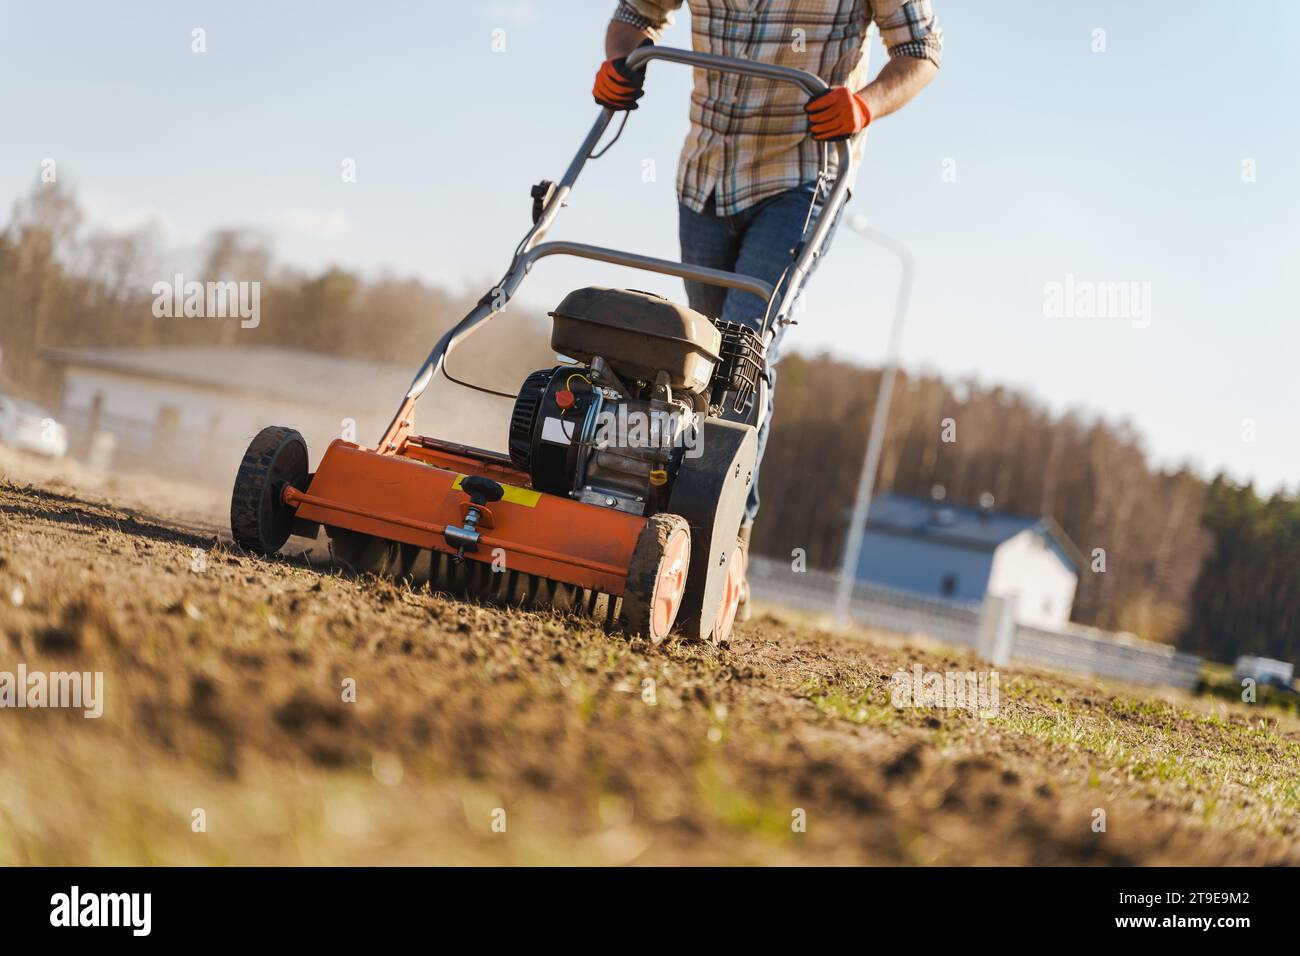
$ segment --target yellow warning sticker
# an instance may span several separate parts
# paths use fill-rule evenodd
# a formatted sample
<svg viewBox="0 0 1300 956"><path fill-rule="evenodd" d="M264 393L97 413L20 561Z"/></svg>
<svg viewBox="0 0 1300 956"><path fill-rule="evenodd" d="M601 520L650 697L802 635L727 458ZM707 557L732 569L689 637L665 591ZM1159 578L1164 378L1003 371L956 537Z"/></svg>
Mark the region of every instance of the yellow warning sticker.
<svg viewBox="0 0 1300 956"><path fill-rule="evenodd" d="M502 500L530 508L535 507L541 496L541 492L517 486L501 483L504 491ZM459 490L465 475L458 474L452 485L453 489Z"/></svg>

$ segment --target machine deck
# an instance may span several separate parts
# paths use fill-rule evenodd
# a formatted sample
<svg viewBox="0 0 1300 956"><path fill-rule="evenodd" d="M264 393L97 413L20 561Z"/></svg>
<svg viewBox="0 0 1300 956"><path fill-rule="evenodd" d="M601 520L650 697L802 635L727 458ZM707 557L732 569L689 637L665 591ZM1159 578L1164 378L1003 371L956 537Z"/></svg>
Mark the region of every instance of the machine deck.
<svg viewBox="0 0 1300 956"><path fill-rule="evenodd" d="M407 440L400 454L384 455L338 439L330 445L305 491L287 485L282 495L285 503L295 508L299 518L447 554L455 552L444 537L445 527L463 522L468 499L459 486L467 475L483 475L505 486L505 496L485 510L479 551L465 554L468 559L617 596L622 594L634 546L647 519L529 489L527 476L501 462L443 450L433 442L419 438Z"/></svg>

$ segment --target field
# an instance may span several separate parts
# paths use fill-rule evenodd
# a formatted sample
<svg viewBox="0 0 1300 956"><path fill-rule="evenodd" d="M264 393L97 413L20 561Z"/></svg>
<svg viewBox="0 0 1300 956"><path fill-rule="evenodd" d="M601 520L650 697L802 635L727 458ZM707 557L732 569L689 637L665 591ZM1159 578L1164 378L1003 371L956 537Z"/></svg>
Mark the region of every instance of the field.
<svg viewBox="0 0 1300 956"><path fill-rule="evenodd" d="M223 535L220 497L154 481L101 477L4 454L0 463L0 671L103 671L104 716L54 709L0 709L0 864L1095 864L1300 863L1300 721L1291 713L1217 698L1144 690L1016 668L1002 669L997 713L890 705L890 675L901 670L968 671L980 664L923 642L869 633L831 634L812 623L760 612L721 647L684 643L656 647L562 617L476 606L389 581L345 576L318 548L273 561L237 552Z"/></svg>

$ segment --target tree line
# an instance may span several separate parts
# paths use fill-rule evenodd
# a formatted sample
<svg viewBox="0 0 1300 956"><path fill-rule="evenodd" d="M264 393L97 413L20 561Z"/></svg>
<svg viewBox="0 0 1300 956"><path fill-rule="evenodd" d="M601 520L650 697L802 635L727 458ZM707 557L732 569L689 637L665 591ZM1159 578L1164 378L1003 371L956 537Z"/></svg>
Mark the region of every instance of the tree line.
<svg viewBox="0 0 1300 956"><path fill-rule="evenodd" d="M1300 499L1280 492L1266 498L1222 475L1207 480L1188 467L1161 470L1150 463L1135 428L1077 411L1055 414L1021 390L904 372L895 386L876 489L926 497L939 485L950 503L973 505L990 493L998 510L1054 518L1083 555L1073 620L1176 644L1222 661L1249 652L1293 660L1300 657ZM783 359L769 445L759 482L764 511L755 529L755 550L782 557L802 547L811 566L837 568L882 372L828 357L795 355Z"/></svg>
<svg viewBox="0 0 1300 956"><path fill-rule="evenodd" d="M468 312L492 280L483 280L475 291L450 291L407 276L364 277L338 266L311 272L275 262L267 236L235 228L216 231L186 257L166 247L160 228L147 224L128 230L91 229L73 191L61 183L40 184L15 204L0 236L0 380L52 405L57 403L61 377L58 366L42 358L47 349L78 347L251 346L296 348L417 367L440 333ZM452 361L457 370L489 367L484 385L512 391L545 353L546 332L540 316L520 307L508 329L502 322L472 340ZM171 280L177 271L189 279L259 283L262 320L255 329L244 329L238 320L155 316L153 284ZM184 269L178 265L183 257L194 260Z"/></svg>

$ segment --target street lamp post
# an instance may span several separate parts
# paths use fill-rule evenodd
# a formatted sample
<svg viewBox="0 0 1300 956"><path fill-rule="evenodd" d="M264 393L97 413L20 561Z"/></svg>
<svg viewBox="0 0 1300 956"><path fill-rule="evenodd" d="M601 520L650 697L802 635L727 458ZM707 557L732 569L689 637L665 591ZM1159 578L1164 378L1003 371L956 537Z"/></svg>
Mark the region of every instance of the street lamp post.
<svg viewBox="0 0 1300 956"><path fill-rule="evenodd" d="M886 361L873 413L867 445L858 481L853 508L845 540L835 602L835 620L838 627L847 627L850 622L850 604L881 453L898 368L901 337L909 306L914 277L914 259L909 248L898 240L872 227L864 216L856 215L848 223L852 230L897 256L901 264L900 282L887 346Z"/></svg>

